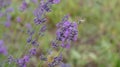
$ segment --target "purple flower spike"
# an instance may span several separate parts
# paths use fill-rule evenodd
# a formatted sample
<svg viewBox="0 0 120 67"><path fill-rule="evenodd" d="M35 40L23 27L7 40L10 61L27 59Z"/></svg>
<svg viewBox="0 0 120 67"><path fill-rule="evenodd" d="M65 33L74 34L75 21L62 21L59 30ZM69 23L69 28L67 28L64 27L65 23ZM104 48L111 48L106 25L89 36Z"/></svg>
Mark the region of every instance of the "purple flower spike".
<svg viewBox="0 0 120 67"><path fill-rule="evenodd" d="M2 40L0 40L0 45L1 47L4 43L4 41Z"/></svg>
<svg viewBox="0 0 120 67"><path fill-rule="evenodd" d="M43 27L42 25L42 29L41 27L40 32L45 32L47 28L45 24Z"/></svg>
<svg viewBox="0 0 120 67"><path fill-rule="evenodd" d="M41 19L44 14L45 13L43 9L40 8L42 7L38 7L35 11L34 9L34 13L33 11L35 17L37 17L37 19Z"/></svg>
<svg viewBox="0 0 120 67"><path fill-rule="evenodd" d="M16 18L17 22L21 22L21 18L19 16Z"/></svg>
<svg viewBox="0 0 120 67"><path fill-rule="evenodd" d="M78 26L76 22L71 22L67 19L69 19L69 15L68 15L64 16L64 17L61 22L57 24L58 31L57 29L56 34L56 40L61 41L62 42L61 47L66 48L70 48L70 44L71 46L70 42L72 41L76 41L78 37Z"/></svg>
<svg viewBox="0 0 120 67"><path fill-rule="evenodd" d="M69 49L70 48L70 44L69 40L66 44L62 43L61 46L61 47Z"/></svg>
<svg viewBox="0 0 120 67"><path fill-rule="evenodd" d="M29 36L28 40L27 38L27 43L30 43L32 40L32 36Z"/></svg>
<svg viewBox="0 0 120 67"><path fill-rule="evenodd" d="M44 23L46 20L46 18L41 19L35 18L34 21L36 25Z"/></svg>
<svg viewBox="0 0 120 67"><path fill-rule="evenodd" d="M60 0L53 0L53 3L56 4L60 3Z"/></svg>
<svg viewBox="0 0 120 67"><path fill-rule="evenodd" d="M0 12L0 18L4 16L4 13Z"/></svg>
<svg viewBox="0 0 120 67"><path fill-rule="evenodd" d="M48 0L48 2L51 2L53 4L57 4L61 1L59 0Z"/></svg>
<svg viewBox="0 0 120 67"><path fill-rule="evenodd" d="M0 9L5 7L11 4L11 0L0 0Z"/></svg>
<svg viewBox="0 0 120 67"><path fill-rule="evenodd" d="M78 32L78 31L76 23L72 23L69 21L67 21L63 23L63 26L62 26L58 29L56 33L57 37L57 40L62 41L69 40L73 41L77 40Z"/></svg>
<svg viewBox="0 0 120 67"><path fill-rule="evenodd" d="M11 64L14 60L12 56L9 56L8 59L8 63Z"/></svg>
<svg viewBox="0 0 120 67"><path fill-rule="evenodd" d="M30 57L26 55L22 58L21 58L16 61L19 66L20 67L26 67L26 63L29 62Z"/></svg>
<svg viewBox="0 0 120 67"><path fill-rule="evenodd" d="M6 9L6 13L13 12L14 10L14 8L10 7Z"/></svg>
<svg viewBox="0 0 120 67"><path fill-rule="evenodd" d="M30 23L26 23L25 26L27 29L31 29L32 27Z"/></svg>
<svg viewBox="0 0 120 67"><path fill-rule="evenodd" d="M27 33L31 36L35 33L34 30L30 29L29 30L28 28Z"/></svg>
<svg viewBox="0 0 120 67"><path fill-rule="evenodd" d="M29 62L29 59L30 57L26 55L27 56L23 56L25 57L23 58L25 62Z"/></svg>
<svg viewBox="0 0 120 67"><path fill-rule="evenodd" d="M20 67L26 67L26 64L23 59L18 59L17 63L19 66Z"/></svg>
<svg viewBox="0 0 120 67"><path fill-rule="evenodd" d="M62 67L72 67L68 64L63 63L59 66Z"/></svg>
<svg viewBox="0 0 120 67"><path fill-rule="evenodd" d="M40 60L46 61L47 59L44 55L40 55Z"/></svg>
<svg viewBox="0 0 120 67"><path fill-rule="evenodd" d="M59 64L60 64L63 59L61 53L60 56L54 58L53 62L47 65L49 65L49 67L53 67Z"/></svg>
<svg viewBox="0 0 120 67"><path fill-rule="evenodd" d="M43 9L47 12L51 12L51 8L50 10L51 6L51 3L47 2L49 3L45 3L42 7L42 9Z"/></svg>
<svg viewBox="0 0 120 67"><path fill-rule="evenodd" d="M36 4L38 3L38 0L32 0L30 1Z"/></svg>
<svg viewBox="0 0 120 67"><path fill-rule="evenodd" d="M8 55L6 54L8 54L7 51L6 47L4 45L4 41L2 40L0 40L0 54Z"/></svg>
<svg viewBox="0 0 120 67"><path fill-rule="evenodd" d="M5 47L1 47L0 50L0 54L2 54L7 55L7 51Z"/></svg>
<svg viewBox="0 0 120 67"><path fill-rule="evenodd" d="M31 48L33 49L30 49L29 54L30 52L30 56L36 55L36 48Z"/></svg>
<svg viewBox="0 0 120 67"><path fill-rule="evenodd" d="M30 43L34 46L39 46L39 45L36 39L35 39Z"/></svg>
<svg viewBox="0 0 120 67"><path fill-rule="evenodd" d="M68 48L70 48L70 44L66 44L66 48L70 49Z"/></svg>
<svg viewBox="0 0 120 67"><path fill-rule="evenodd" d="M20 10L22 11L26 10L26 9L28 5L24 0L20 6Z"/></svg>
<svg viewBox="0 0 120 67"><path fill-rule="evenodd" d="M58 48L59 46L55 41L51 41L53 42L51 43L53 48Z"/></svg>
<svg viewBox="0 0 120 67"><path fill-rule="evenodd" d="M69 15L65 15L62 20L61 22L57 23L56 27L57 26L59 29L62 25L63 27L64 22L68 21L68 20L70 16Z"/></svg>

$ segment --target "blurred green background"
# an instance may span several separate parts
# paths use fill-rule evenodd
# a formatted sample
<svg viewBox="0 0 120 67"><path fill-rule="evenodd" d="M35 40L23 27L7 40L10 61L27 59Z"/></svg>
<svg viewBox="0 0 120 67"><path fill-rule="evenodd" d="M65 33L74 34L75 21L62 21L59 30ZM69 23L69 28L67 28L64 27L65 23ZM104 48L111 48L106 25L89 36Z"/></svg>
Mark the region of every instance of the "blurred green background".
<svg viewBox="0 0 120 67"><path fill-rule="evenodd" d="M60 22L60 21L64 15L69 14L72 18L73 21L76 21L80 19L80 18L84 18L85 22L79 25L79 37L77 41L78 42L73 42L71 48L69 49L64 50L63 53L64 58L63 62L67 63L71 65L71 67L120 67L120 6L120 0L61 0L61 1L59 4L53 5L52 10L52 12L48 13L46 17L48 18L48 22L47 23L48 29L46 33L45 32L45 36L39 39L41 46L39 47L38 54L42 51L42 52L46 52L50 47L50 41L54 39L55 39L55 37L56 23ZM37 6L38 5L29 2L29 0L27 0L27 1L29 5L26 11L22 12L19 11L18 8L22 1L14 0L12 0L11 8L12 6L14 9L14 13L13 11L10 15L12 16L11 26L10 28L6 28L4 25L5 17L0 18L0 39L2 39L5 41L5 45L7 46L9 54L13 55L15 57L20 57L20 56L24 50L22 49L25 47L25 43L28 36L26 32L27 30L25 26L26 23L31 23L31 24L34 28L35 26L33 22L34 18L33 11ZM31 66L28 67L37 67L38 60L34 58L33 59L32 63L31 61ZM21 24L16 22L16 17L19 16L20 16L22 20ZM4 55L0 55L0 62L6 58ZM5 67L10 67L6 64L5 62ZM42 67L47 67L43 65ZM38 26L37 26L38 28L40 27Z"/></svg>

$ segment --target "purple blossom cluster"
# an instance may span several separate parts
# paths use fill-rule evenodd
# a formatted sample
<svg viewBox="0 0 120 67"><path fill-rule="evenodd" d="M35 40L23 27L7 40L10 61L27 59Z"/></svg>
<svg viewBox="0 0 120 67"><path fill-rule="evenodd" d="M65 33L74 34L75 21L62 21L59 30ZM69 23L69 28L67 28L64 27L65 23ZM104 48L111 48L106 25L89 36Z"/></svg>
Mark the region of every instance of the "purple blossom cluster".
<svg viewBox="0 0 120 67"><path fill-rule="evenodd" d="M59 67L71 67L69 64L61 63L61 66Z"/></svg>
<svg viewBox="0 0 120 67"><path fill-rule="evenodd" d="M76 41L78 36L78 24L75 22L73 22L69 21L69 15L65 15L67 16L64 16L61 22L60 22L56 25L58 29L57 28L56 35L56 40L52 41L52 47L54 48L58 48L56 47L60 46L64 48L70 48L70 44L72 41ZM60 40L61 44L59 45L58 41L59 42Z"/></svg>
<svg viewBox="0 0 120 67"><path fill-rule="evenodd" d="M32 0L30 1L36 4L38 3L38 0Z"/></svg>
<svg viewBox="0 0 120 67"><path fill-rule="evenodd" d="M76 41L78 36L78 27L76 22L74 22L72 23L71 21L67 20L65 21L63 21L57 24L58 29L56 33L57 37L56 39L63 42L66 41ZM65 16L65 18L66 18L66 17Z"/></svg>
<svg viewBox="0 0 120 67"><path fill-rule="evenodd" d="M27 62L29 62L30 57L26 55L27 56L23 56L25 57L19 59L16 61L19 66L20 67L26 67Z"/></svg>
<svg viewBox="0 0 120 67"><path fill-rule="evenodd" d="M11 4L11 0L0 0L0 9L4 8L5 7L6 7Z"/></svg>
<svg viewBox="0 0 120 67"><path fill-rule="evenodd" d="M76 41L77 40L78 32L77 23L73 22L73 23L69 21L64 21L66 22L62 22L61 26L60 24L59 27L56 33L57 37L56 39L63 42L66 41Z"/></svg>
<svg viewBox="0 0 120 67"><path fill-rule="evenodd" d="M22 11L27 10L25 9L29 6L28 5L26 1L23 1L20 6L19 8L21 12Z"/></svg>
<svg viewBox="0 0 120 67"><path fill-rule="evenodd" d="M63 55L60 55L56 57L55 56L52 62L48 64L49 66L50 67L55 67L57 65L61 64L63 59L62 56Z"/></svg>
<svg viewBox="0 0 120 67"><path fill-rule="evenodd" d="M30 57L31 56L36 55L36 51L37 53L36 48L33 48L29 50Z"/></svg>
<svg viewBox="0 0 120 67"><path fill-rule="evenodd" d="M39 34L38 32L34 30L35 29L30 26L31 25L26 25L30 27L28 27L28 32L27 30L29 37L27 39L27 43L32 45L31 50L30 48L28 49L26 47L24 48L28 50L28 52L26 50L24 55L22 58L18 58L16 59L14 58L13 60L13 57L9 57L9 59L8 59L10 63L13 62L14 62L20 67L26 67L28 62L31 60L29 59L36 55L37 51L37 47L39 46L39 40L38 42L39 37L37 36L43 35L43 34L46 30L47 28L45 24L45 23L47 19L46 20L45 15L49 12L51 12L52 8L51 10L52 4L56 4L61 0L56 1L58 0L46 0L48 1L41 0L41 1L39 5L37 9L36 7L36 10L34 12L35 20L34 18L34 22L36 25L40 25L38 24L42 25L40 29L39 30ZM25 0L20 7L23 12L27 7L27 3L25 3ZM47 61L47 59L48 58L44 57L44 55L40 55L40 59L45 59L43 60ZM52 61L53 64L57 62L58 62L58 57L56 57L54 61L53 63ZM16 18L17 22L21 22L21 21L20 17L18 17ZM36 37L33 37L34 36ZM59 60L60 62L60 59Z"/></svg>
<svg viewBox="0 0 120 67"><path fill-rule="evenodd" d="M28 37L26 41L27 45L24 50L25 50L22 55L22 56L15 58L14 58L11 56L8 57L8 62L10 65L13 61L15 63L20 67L27 67L27 63L31 61L29 60L34 56L36 56L37 52L37 50L40 44L39 41L39 37L44 35L44 31L45 32L47 28L45 23L47 20L46 16L47 14L48 13L52 11L52 8L51 8L53 4L57 4L61 1L59 0L41 0L39 6L35 9L34 13L35 19L34 17L35 28L30 25L31 24L26 24L25 26L27 27L28 31L27 30L28 36ZM78 36L78 24L75 22L70 21L69 18L71 16L67 15L63 17L62 21L57 24L56 39L51 42L52 47L56 49L57 48L62 48L62 50L65 48L69 48L71 44L71 42L76 41ZM60 51L59 54L58 54L52 58L52 61L48 63L48 67L56 67L58 65L61 67L71 67L67 64L65 64L61 61L63 60L62 51ZM5 55L7 54L7 50L6 49L3 45L4 44L2 40L0 40L0 53ZM25 0L21 2L23 3L21 4L19 9L22 11L26 10L28 6L28 4ZM48 55L41 54L39 57L40 57L40 61L42 60L46 62L50 61L49 60ZM7 22L5 24L6 27L10 27L11 19L11 17L8 13L7 15ZM21 17L18 16L16 19L16 20L19 24L21 21ZM35 30L38 25L41 25L41 28L38 30L37 31ZM36 3L38 3L38 0L31 0L31 2ZM6 12L12 12L12 9L7 9ZM1 2L4 0L0 0ZM29 45L29 49L28 47ZM59 47L60 46L62 47Z"/></svg>
<svg viewBox="0 0 120 67"><path fill-rule="evenodd" d="M18 16L16 19L18 23L20 23L22 19L20 19L22 18Z"/></svg>
<svg viewBox="0 0 120 67"><path fill-rule="evenodd" d="M8 54L7 49L4 44L4 41L2 40L0 40L0 54L8 55L6 54Z"/></svg>
<svg viewBox="0 0 120 67"><path fill-rule="evenodd" d="M5 27L10 27L11 25L11 15L7 15L7 19L5 23Z"/></svg>
<svg viewBox="0 0 120 67"><path fill-rule="evenodd" d="M35 24L41 24L45 22L46 20L45 16L47 12L49 12L51 9L50 8L52 4L50 3L52 2L46 1L48 2L43 2L45 1L41 0L41 2L38 7L34 12L35 19L34 20Z"/></svg>
<svg viewBox="0 0 120 67"><path fill-rule="evenodd" d="M31 60L29 59L33 57L32 56L36 55L36 48L31 48L33 49L30 49L28 54L25 55L21 58L14 58L11 56L8 57L8 63L11 64L11 63L15 63L20 67L27 67L27 63Z"/></svg>
<svg viewBox="0 0 120 67"><path fill-rule="evenodd" d="M67 15L64 17L63 17L62 21L57 24L57 28L58 28L56 32L56 40L55 40L51 42L52 46L52 47L56 49L57 48L61 48L59 46L63 47L62 48L62 50L65 48L70 48L70 44L72 41L76 41L78 36L78 26L76 22L73 22L69 21L69 17L71 16ZM62 67L71 67L69 65L63 64L62 59L63 59L61 53L62 51L60 51L60 53L55 57L54 58L52 62L48 64L49 66L50 67L54 67L58 65L60 65Z"/></svg>
<svg viewBox="0 0 120 67"><path fill-rule="evenodd" d="M6 21L4 23L5 27L7 27L7 28L11 26L11 14L9 14L15 10L10 6L11 4L11 0L0 0L0 18L5 17L6 17ZM3 9L3 10L2 11L2 9Z"/></svg>

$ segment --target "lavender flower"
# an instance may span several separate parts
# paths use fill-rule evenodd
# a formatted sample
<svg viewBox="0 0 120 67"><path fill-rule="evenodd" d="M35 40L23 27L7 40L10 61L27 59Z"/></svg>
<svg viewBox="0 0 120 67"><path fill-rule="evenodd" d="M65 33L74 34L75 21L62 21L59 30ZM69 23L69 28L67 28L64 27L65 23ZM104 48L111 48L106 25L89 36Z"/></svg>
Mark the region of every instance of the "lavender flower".
<svg viewBox="0 0 120 67"><path fill-rule="evenodd" d="M11 25L11 16L9 15L7 15L7 21L5 22L5 26L8 27L12 26Z"/></svg>
<svg viewBox="0 0 120 67"><path fill-rule="evenodd" d="M8 7L5 12L8 13L15 11L14 10L14 8L10 7Z"/></svg>
<svg viewBox="0 0 120 67"><path fill-rule="evenodd" d="M32 40L32 36L29 36L27 39L27 43L30 43Z"/></svg>
<svg viewBox="0 0 120 67"><path fill-rule="evenodd" d="M27 56L25 56L22 58L17 60L17 64L21 67L26 67L26 63L29 62L30 57L26 55Z"/></svg>
<svg viewBox="0 0 120 67"><path fill-rule="evenodd" d="M0 47L0 54L8 55L7 54L7 49L4 47Z"/></svg>
<svg viewBox="0 0 120 67"><path fill-rule="evenodd" d="M15 59L11 56L8 56L8 63L11 64L14 60Z"/></svg>
<svg viewBox="0 0 120 67"><path fill-rule="evenodd" d="M6 21L5 23L5 27L10 27L11 26L11 22L10 21Z"/></svg>
<svg viewBox="0 0 120 67"><path fill-rule="evenodd" d="M4 41L2 40L0 40L0 54L8 55L6 54L8 54L7 51L6 47L4 45Z"/></svg>
<svg viewBox="0 0 120 67"><path fill-rule="evenodd" d="M43 25L40 30L39 35L43 36L43 34L46 30L47 29L46 25Z"/></svg>
<svg viewBox="0 0 120 67"><path fill-rule="evenodd" d="M22 11L26 10L26 9L28 5L24 0L20 6L20 10Z"/></svg>
<svg viewBox="0 0 120 67"><path fill-rule="evenodd" d="M0 9L7 6L11 4L11 0L0 0Z"/></svg>
<svg viewBox="0 0 120 67"><path fill-rule="evenodd" d="M4 42L3 40L0 40L0 46L3 46Z"/></svg>
<svg viewBox="0 0 120 67"><path fill-rule="evenodd" d="M48 59L43 55L44 54L40 55L40 60L46 61Z"/></svg>
<svg viewBox="0 0 120 67"><path fill-rule="evenodd" d="M68 64L63 63L59 66L62 67L72 67Z"/></svg>
<svg viewBox="0 0 120 67"><path fill-rule="evenodd" d="M27 29L31 29L32 27L30 23L26 23L25 26Z"/></svg>
<svg viewBox="0 0 120 67"><path fill-rule="evenodd" d="M0 0L0 10L2 8L4 0Z"/></svg>
<svg viewBox="0 0 120 67"><path fill-rule="evenodd" d="M42 29L41 27L40 32L45 32L47 27L46 26L45 24L43 27L42 25Z"/></svg>
<svg viewBox="0 0 120 67"><path fill-rule="evenodd" d="M16 18L17 22L21 22L21 18L19 16Z"/></svg>
<svg viewBox="0 0 120 67"><path fill-rule="evenodd" d="M4 16L4 13L0 12L0 18Z"/></svg>
<svg viewBox="0 0 120 67"><path fill-rule="evenodd" d="M44 10L41 8L41 4L40 3L39 7L34 10L34 15L36 18L34 19L42 19L45 14Z"/></svg>
<svg viewBox="0 0 120 67"><path fill-rule="evenodd" d="M31 44L34 46L39 46L39 45L36 39L35 39L33 40L32 40Z"/></svg>
<svg viewBox="0 0 120 67"><path fill-rule="evenodd" d="M36 48L31 48L33 49L30 49L29 54L30 52L30 56L36 55Z"/></svg>
<svg viewBox="0 0 120 67"><path fill-rule="evenodd" d="M35 24L40 24L45 22L46 21L46 17L45 19L44 17L46 13L47 12L51 12L51 6L53 3L52 4L53 0L49 0L45 2L46 1L41 0L41 2L38 7L34 12L34 14L36 18L34 20ZM56 2L60 1L58 0L59 1L54 1Z"/></svg>
<svg viewBox="0 0 120 67"><path fill-rule="evenodd" d="M65 42L64 41L66 40L73 41L77 40L78 32L77 23L73 22L75 23L73 23L69 21L66 21L62 23L62 27L61 25L58 25L60 28L59 27L56 33L57 37L56 38L57 40Z"/></svg>
<svg viewBox="0 0 120 67"><path fill-rule="evenodd" d="M35 32L32 30L31 31L31 27L30 27L27 32L29 35L29 37L27 39L27 43L31 43L32 41L32 37Z"/></svg>
<svg viewBox="0 0 120 67"><path fill-rule="evenodd" d="M40 7L47 12L51 12L51 8L50 10L52 4L50 2L46 2L45 4Z"/></svg>
<svg viewBox="0 0 120 67"><path fill-rule="evenodd" d="M31 36L35 33L34 30L30 29L29 30L28 28L27 33Z"/></svg>
<svg viewBox="0 0 120 67"><path fill-rule="evenodd" d="M26 55L26 56L23 57L23 58L25 62L29 62L29 59L30 57Z"/></svg>
<svg viewBox="0 0 120 67"><path fill-rule="evenodd" d="M36 4L38 3L38 0L32 0L30 1Z"/></svg>
<svg viewBox="0 0 120 67"><path fill-rule="evenodd" d="M8 13L6 18L9 22L11 19L11 15L9 14Z"/></svg>
<svg viewBox="0 0 120 67"><path fill-rule="evenodd" d="M56 4L60 3L60 0L53 0L53 3Z"/></svg>
<svg viewBox="0 0 120 67"><path fill-rule="evenodd" d="M56 24L57 28L59 28L64 25L62 24L67 21L68 21L70 16L69 15L65 15L62 19L62 21Z"/></svg>
<svg viewBox="0 0 120 67"><path fill-rule="evenodd" d="M52 41L51 43L53 48L58 48L59 45L58 45L56 41Z"/></svg>
<svg viewBox="0 0 120 67"><path fill-rule="evenodd" d="M44 23L46 20L46 18L38 19L40 18L35 18L34 21L36 25Z"/></svg>
<svg viewBox="0 0 120 67"><path fill-rule="evenodd" d="M70 48L70 42L64 43L64 41L61 45L61 47L66 48Z"/></svg>
<svg viewBox="0 0 120 67"><path fill-rule="evenodd" d="M60 56L54 58L53 62L48 64L50 66L48 67L53 67L59 64L60 64L63 59L61 53Z"/></svg>
<svg viewBox="0 0 120 67"><path fill-rule="evenodd" d="M59 0L47 0L50 2L54 4L57 4L61 1Z"/></svg>

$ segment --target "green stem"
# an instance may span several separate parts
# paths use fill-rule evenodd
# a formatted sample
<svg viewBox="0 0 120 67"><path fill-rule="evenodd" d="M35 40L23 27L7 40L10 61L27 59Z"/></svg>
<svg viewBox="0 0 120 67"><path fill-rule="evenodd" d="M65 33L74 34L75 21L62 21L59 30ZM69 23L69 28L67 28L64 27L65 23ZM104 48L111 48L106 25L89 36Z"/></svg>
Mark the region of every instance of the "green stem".
<svg viewBox="0 0 120 67"><path fill-rule="evenodd" d="M61 54L64 49L65 48L61 48L58 54L56 55L59 56Z"/></svg>

